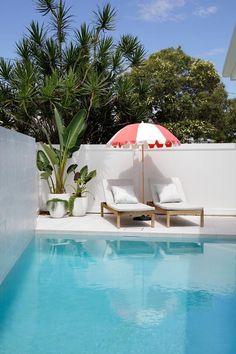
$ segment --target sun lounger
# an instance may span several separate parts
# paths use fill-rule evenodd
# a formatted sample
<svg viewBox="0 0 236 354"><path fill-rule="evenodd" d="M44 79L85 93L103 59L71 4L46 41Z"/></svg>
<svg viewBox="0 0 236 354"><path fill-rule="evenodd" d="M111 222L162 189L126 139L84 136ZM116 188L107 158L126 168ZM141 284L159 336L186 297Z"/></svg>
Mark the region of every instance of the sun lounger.
<svg viewBox="0 0 236 354"><path fill-rule="evenodd" d="M165 214L167 217L167 227L170 227L170 215L193 215L200 216L200 226L203 227L204 225L204 208L201 206L189 204L186 200L182 186L180 181L178 177L174 177L166 181L158 181L150 178L150 185L152 197L152 201L147 204L155 207L157 213L161 214ZM157 190L157 185L166 185L173 184L177 187L177 191L181 201L175 202L161 202Z"/></svg>
<svg viewBox="0 0 236 354"><path fill-rule="evenodd" d="M106 201L101 203L101 216L104 217L104 208L108 210L113 213L116 217L117 223L117 228L120 228L120 220L122 216L140 216L144 215L146 216L150 216L151 220L151 227L154 227L155 217L155 207L151 206L141 203L132 201L132 203L116 203L115 200L112 189L115 186L121 187L125 188L125 186L132 186L133 184L132 180L126 179L110 179L108 180L103 180L103 184L105 199Z"/></svg>

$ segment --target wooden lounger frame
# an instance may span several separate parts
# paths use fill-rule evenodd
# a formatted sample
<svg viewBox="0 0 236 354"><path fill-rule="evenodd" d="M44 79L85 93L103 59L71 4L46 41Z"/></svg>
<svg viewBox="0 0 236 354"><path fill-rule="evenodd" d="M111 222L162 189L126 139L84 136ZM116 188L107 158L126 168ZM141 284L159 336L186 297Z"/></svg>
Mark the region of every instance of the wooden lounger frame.
<svg viewBox="0 0 236 354"><path fill-rule="evenodd" d="M155 204L151 201L147 202L148 205L155 207L156 213L161 214L163 214L167 216L167 227L170 227L170 216L173 215L187 215L200 216L200 227L204 227L204 208L192 210L191 209L187 210L174 210L176 209L170 210L164 209L158 206L154 205Z"/></svg>
<svg viewBox="0 0 236 354"><path fill-rule="evenodd" d="M109 206L108 206L106 202L101 202L101 216L104 217L104 208L108 210L113 213L116 217L116 222L117 228L121 228L120 227L121 216L134 216L132 217L144 215L152 217L151 218L151 227L154 228L155 220L155 210L145 211L119 211L115 210Z"/></svg>

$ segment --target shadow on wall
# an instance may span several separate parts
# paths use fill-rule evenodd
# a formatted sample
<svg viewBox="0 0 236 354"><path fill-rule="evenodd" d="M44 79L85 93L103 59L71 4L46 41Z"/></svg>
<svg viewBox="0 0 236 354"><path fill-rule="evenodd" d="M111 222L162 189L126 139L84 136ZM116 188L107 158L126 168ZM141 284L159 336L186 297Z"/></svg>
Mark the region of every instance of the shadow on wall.
<svg viewBox="0 0 236 354"><path fill-rule="evenodd" d="M152 158L149 156L145 156L144 161L144 196L145 202L151 200L151 194L149 180L151 178L153 178L161 182L166 183L171 182L171 179L163 174L160 170L153 162ZM139 200L141 200L142 178L142 161L136 156L133 161L133 168L132 166L119 174L119 178L121 179L130 178L129 176L133 175L134 186L135 188L136 193L139 197Z"/></svg>

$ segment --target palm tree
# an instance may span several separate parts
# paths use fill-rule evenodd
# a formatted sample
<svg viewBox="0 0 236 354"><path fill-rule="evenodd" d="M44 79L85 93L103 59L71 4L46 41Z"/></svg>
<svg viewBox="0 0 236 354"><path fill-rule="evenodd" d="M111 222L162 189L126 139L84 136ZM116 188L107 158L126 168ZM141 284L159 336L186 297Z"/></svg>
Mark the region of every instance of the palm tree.
<svg viewBox="0 0 236 354"><path fill-rule="evenodd" d="M27 33L17 45L17 60L13 62L4 59L0 59L0 124L34 136L38 140L45 141L47 135L53 143L57 142L57 136L53 113L55 105L65 118L65 124L68 125L75 113L82 108L86 109L87 129L84 136L84 142L103 142L108 140L109 136L113 133L115 124L125 124L134 113L138 120L142 115L142 109L134 92L131 81L125 74L129 68L140 65L144 59L145 53L144 49L137 37L123 34L117 44L109 33L115 30L115 22L116 10L108 3L94 11L94 17L93 26L83 23L79 28L73 29L71 10L63 0L36 0L36 10L49 21L45 26L33 21L27 29ZM126 100L122 103L125 96Z"/></svg>

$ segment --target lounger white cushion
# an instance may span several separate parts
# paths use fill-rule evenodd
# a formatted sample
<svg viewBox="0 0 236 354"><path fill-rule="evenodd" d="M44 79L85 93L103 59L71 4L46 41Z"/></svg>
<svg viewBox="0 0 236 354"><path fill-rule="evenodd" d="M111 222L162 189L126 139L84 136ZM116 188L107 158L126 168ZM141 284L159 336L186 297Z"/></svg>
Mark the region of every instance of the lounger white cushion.
<svg viewBox="0 0 236 354"><path fill-rule="evenodd" d="M150 211L155 210L155 208L142 203L138 203L134 204L135 203L129 204L121 204L111 203L107 203L108 206L117 211L124 212L131 212L135 211L139 212L146 212Z"/></svg>
<svg viewBox="0 0 236 354"><path fill-rule="evenodd" d="M179 198L182 202L186 202L186 200L182 186L180 180L176 177L172 177L172 178L160 180L154 179L149 179L150 186L151 190L152 198L154 204L160 202L159 196L157 192L156 185L159 184L163 184L167 185L168 184L174 183L177 189Z"/></svg>
<svg viewBox="0 0 236 354"><path fill-rule="evenodd" d="M154 184L154 188L155 188L161 203L169 203L180 202L182 201L180 195L176 186L175 183L169 183L167 184Z"/></svg>
<svg viewBox="0 0 236 354"><path fill-rule="evenodd" d="M202 209L202 206L196 206L185 202L169 203L165 203L155 202L154 205L160 207L161 209L168 210L181 210L179 211L188 210L197 210Z"/></svg>
<svg viewBox="0 0 236 354"><path fill-rule="evenodd" d="M118 204L134 204L138 203L137 197L136 197L133 186L132 185L128 185L126 186L111 186L112 191L115 203Z"/></svg>

